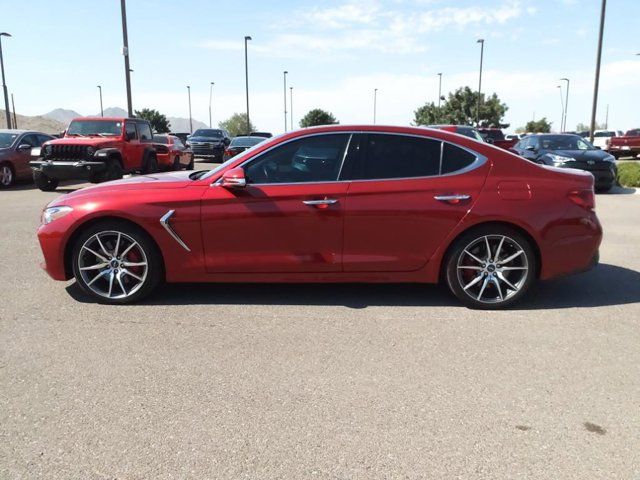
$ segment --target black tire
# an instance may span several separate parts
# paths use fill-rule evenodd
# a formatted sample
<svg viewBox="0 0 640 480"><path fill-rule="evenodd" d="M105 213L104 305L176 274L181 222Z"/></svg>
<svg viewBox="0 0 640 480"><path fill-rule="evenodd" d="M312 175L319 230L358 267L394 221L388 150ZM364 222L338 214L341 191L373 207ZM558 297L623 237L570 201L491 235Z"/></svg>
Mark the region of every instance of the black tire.
<svg viewBox="0 0 640 480"><path fill-rule="evenodd" d="M470 308L479 309L499 309L508 307L521 300L537 277L537 260L535 252L528 238L516 230L502 225L487 225L470 230L457 239L450 248L445 260L445 279L450 290L458 299ZM502 263L515 255L506 265ZM501 244L499 256L496 254ZM489 249L485 246L488 240ZM488 249L492 254L487 255Z"/></svg>
<svg viewBox="0 0 640 480"><path fill-rule="evenodd" d="M0 164L0 189L5 189L10 187L15 184L15 172L12 165L8 162L4 162Z"/></svg>
<svg viewBox="0 0 640 480"><path fill-rule="evenodd" d="M48 176L42 172L38 171L33 171L33 177L35 185L42 191L48 192L55 191L59 183L59 180Z"/></svg>
<svg viewBox="0 0 640 480"><path fill-rule="evenodd" d="M76 281L83 291L99 303L112 304L124 304L136 302L147 296L158 286L163 276L162 258L156 246L147 233L138 227L122 221L108 220L91 225L76 238L72 252L72 269ZM102 268L80 270L86 266L92 266L92 262L105 263L94 253L97 253L109 262ZM137 243L126 254L123 259L117 255L122 254L133 242ZM96 236L101 239L100 242L95 241ZM147 266L140 266L144 260ZM117 247L116 256L113 252ZM102 244L106 250L101 249Z"/></svg>
<svg viewBox="0 0 640 480"><path fill-rule="evenodd" d="M144 174L152 174L157 172L158 170L157 158L156 158L155 154L150 153L148 156L144 166L143 173Z"/></svg>
<svg viewBox="0 0 640 480"><path fill-rule="evenodd" d="M194 158L192 154L189 164L186 168L188 170L194 170Z"/></svg>
<svg viewBox="0 0 640 480"><path fill-rule="evenodd" d="M178 156L176 156L173 163L172 170L177 171L181 170L182 168L182 166L180 162L180 157Z"/></svg>
<svg viewBox="0 0 640 480"><path fill-rule="evenodd" d="M92 184L93 183L98 183L121 179L124 173L119 159L115 158L107 159L106 165L106 169L99 174L92 176L90 180Z"/></svg>

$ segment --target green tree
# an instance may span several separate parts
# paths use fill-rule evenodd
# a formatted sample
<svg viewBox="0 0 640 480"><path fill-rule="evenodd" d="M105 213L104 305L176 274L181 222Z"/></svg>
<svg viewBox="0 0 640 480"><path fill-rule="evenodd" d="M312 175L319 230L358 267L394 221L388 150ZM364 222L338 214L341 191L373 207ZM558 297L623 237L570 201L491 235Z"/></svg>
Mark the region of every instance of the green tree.
<svg viewBox="0 0 640 480"><path fill-rule="evenodd" d="M162 114L158 111L154 109L145 108L141 110L135 110L135 116L139 118L147 120L150 122L153 132L158 133L168 133L170 130L169 126L169 122L166 116Z"/></svg>
<svg viewBox="0 0 640 480"><path fill-rule="evenodd" d="M533 120L528 122L527 123L524 128L524 132L539 133L546 133L550 132L552 123L547 121L546 117L543 117L537 121Z"/></svg>
<svg viewBox="0 0 640 480"><path fill-rule="evenodd" d="M413 125L431 125L439 123L444 120L444 113L442 107L437 107L433 102L429 102L414 111L414 116Z"/></svg>
<svg viewBox="0 0 640 480"><path fill-rule="evenodd" d="M460 87L454 93L448 93L448 97L439 109L432 103L428 103L414 111L414 125L426 125L436 123L446 123L464 125L476 125L478 93L467 87ZM506 104L501 101L494 92L489 98L482 93L479 114L479 126L492 126L506 129L509 125L501 122L508 108Z"/></svg>
<svg viewBox="0 0 640 480"><path fill-rule="evenodd" d="M247 131L247 117L246 113L234 113L231 117L219 123L219 127L228 131L231 136L233 137L241 135L248 135L252 132L258 130L253 123L249 122L249 131Z"/></svg>
<svg viewBox="0 0 640 480"><path fill-rule="evenodd" d="M337 124L339 123L333 115L329 112L325 111L321 109L313 109L306 114L299 122L300 127L304 128L313 126L328 125Z"/></svg>

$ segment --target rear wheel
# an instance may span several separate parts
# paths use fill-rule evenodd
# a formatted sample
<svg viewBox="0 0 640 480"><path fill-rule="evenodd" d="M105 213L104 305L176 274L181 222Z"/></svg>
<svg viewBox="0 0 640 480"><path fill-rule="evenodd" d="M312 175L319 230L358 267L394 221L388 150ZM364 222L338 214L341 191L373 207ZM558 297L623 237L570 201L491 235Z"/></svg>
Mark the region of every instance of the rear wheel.
<svg viewBox="0 0 640 480"><path fill-rule="evenodd" d="M173 163L173 167L172 167L174 171L178 171L182 169L182 166L180 162L180 157L178 156L176 156Z"/></svg>
<svg viewBox="0 0 640 480"><path fill-rule="evenodd" d="M12 167L10 163L6 162L0 165L0 188L8 188L12 186L15 182L15 174Z"/></svg>
<svg viewBox="0 0 640 480"><path fill-rule="evenodd" d="M192 155L189 163L186 169L189 170L193 170L194 168L194 159L193 155Z"/></svg>
<svg viewBox="0 0 640 480"><path fill-rule="evenodd" d="M464 303L471 308L484 309L497 309L506 307L520 300L536 278L536 256L528 239L518 232L508 227L496 226L488 226L471 231L459 238L452 247L446 263L446 281L451 291Z"/></svg>
<svg viewBox="0 0 640 480"><path fill-rule="evenodd" d="M155 154L150 154L148 157L143 170L143 174L149 174L156 173L158 170L157 158L156 158Z"/></svg>
<svg viewBox="0 0 640 480"><path fill-rule="evenodd" d="M38 171L33 171L33 177L35 185L42 191L46 191L47 192L51 191L55 191L59 183L59 180L48 176L42 172Z"/></svg>
<svg viewBox="0 0 640 480"><path fill-rule="evenodd" d="M80 234L73 249L72 262L74 277L84 291L99 302L114 304L130 303L141 299L153 291L160 281L162 269L160 256L155 246L146 233L132 225L115 221L111 221L94 225Z"/></svg>

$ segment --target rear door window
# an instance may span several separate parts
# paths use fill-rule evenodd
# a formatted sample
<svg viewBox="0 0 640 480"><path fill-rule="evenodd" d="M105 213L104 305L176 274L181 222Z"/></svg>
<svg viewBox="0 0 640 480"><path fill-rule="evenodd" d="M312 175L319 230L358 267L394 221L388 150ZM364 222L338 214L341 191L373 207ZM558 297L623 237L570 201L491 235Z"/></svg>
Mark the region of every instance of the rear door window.
<svg viewBox="0 0 640 480"><path fill-rule="evenodd" d="M367 180L421 177L439 175L441 142L437 140L403 135L381 134L369 134L364 136L362 153L353 174L353 180Z"/></svg>
<svg viewBox="0 0 640 480"><path fill-rule="evenodd" d="M470 166L476 161L477 157L474 153L454 145L445 142L443 145L442 158L442 174L454 173Z"/></svg>

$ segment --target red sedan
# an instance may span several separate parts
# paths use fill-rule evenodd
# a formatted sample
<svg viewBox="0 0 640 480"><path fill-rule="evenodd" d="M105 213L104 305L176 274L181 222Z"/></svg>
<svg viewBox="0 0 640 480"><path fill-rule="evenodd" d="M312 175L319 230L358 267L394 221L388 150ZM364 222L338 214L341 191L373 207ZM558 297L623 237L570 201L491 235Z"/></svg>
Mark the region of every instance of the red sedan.
<svg viewBox="0 0 640 480"><path fill-rule="evenodd" d="M594 211L593 176L589 173L537 165L494 146L440 130L422 128L338 125L299 130L268 140L210 171L157 174L110 182L65 195L46 206L38 233L45 260L44 268L56 280L76 279L80 287L99 302L124 303L140 300L164 280L172 282L444 282L461 301L474 308L503 308L522 298L535 279L547 279L585 270L596 264L603 231Z"/></svg>
<svg viewBox="0 0 640 480"><path fill-rule="evenodd" d="M158 166L160 170L180 170L182 169L193 170L194 165L193 154L190 148L189 148L182 143L181 139L176 136L168 134L154 134L153 139Z"/></svg>

